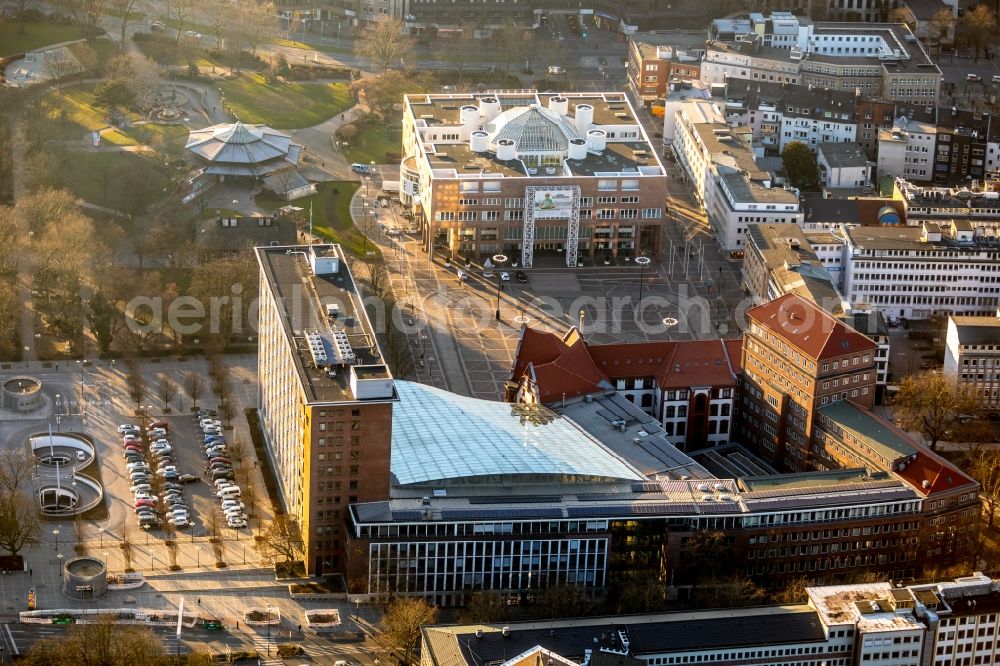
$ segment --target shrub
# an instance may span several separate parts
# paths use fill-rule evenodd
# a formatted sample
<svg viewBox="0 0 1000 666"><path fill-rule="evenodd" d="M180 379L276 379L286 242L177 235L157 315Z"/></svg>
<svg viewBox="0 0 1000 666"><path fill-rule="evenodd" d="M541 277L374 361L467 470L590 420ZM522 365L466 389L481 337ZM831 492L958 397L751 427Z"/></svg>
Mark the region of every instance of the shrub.
<svg viewBox="0 0 1000 666"><path fill-rule="evenodd" d="M305 650L300 645L294 644L280 644L277 649L278 656L284 658L305 655Z"/></svg>

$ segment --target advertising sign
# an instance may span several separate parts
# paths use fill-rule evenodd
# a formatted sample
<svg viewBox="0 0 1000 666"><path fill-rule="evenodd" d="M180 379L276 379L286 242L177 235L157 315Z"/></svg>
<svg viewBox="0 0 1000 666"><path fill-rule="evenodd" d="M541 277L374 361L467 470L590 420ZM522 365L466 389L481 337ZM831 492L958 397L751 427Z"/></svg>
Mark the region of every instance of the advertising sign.
<svg viewBox="0 0 1000 666"><path fill-rule="evenodd" d="M535 219L566 218L572 214L572 189L544 189L535 192L533 202Z"/></svg>

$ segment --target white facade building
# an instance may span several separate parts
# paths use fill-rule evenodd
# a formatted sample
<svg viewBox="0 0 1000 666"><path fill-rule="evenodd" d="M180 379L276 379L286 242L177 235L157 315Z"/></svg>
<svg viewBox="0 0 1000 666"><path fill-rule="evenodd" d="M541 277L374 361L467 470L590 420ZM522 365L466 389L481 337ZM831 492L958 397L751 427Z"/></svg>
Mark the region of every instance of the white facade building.
<svg viewBox="0 0 1000 666"><path fill-rule="evenodd" d="M956 384L967 389L976 396L983 410L1000 411L1000 313L992 316L949 316L943 372L945 376Z"/></svg>
<svg viewBox="0 0 1000 666"><path fill-rule="evenodd" d="M721 248L727 251L737 251L743 247L746 225L754 223L801 223L803 218L797 191L773 186L772 174L758 167L750 143L752 134L748 129L732 128L728 124L691 122L685 114L678 114L676 139L673 147L679 163L684 169L692 184L695 195L703 202L708 218Z"/></svg>
<svg viewBox="0 0 1000 666"><path fill-rule="evenodd" d="M852 142L820 143L817 152L817 163L820 171L821 183L825 188L861 188L871 185L871 165L861 147Z"/></svg>
<svg viewBox="0 0 1000 666"><path fill-rule="evenodd" d="M901 177L911 180L928 181L932 179L936 145L937 127L931 123L919 122L902 117L896 120L891 130L879 130L878 143L877 174L880 179L887 176L894 177Z"/></svg>
<svg viewBox="0 0 1000 666"><path fill-rule="evenodd" d="M842 293L852 304L867 304L880 310L889 318L925 319L935 314L983 315L995 312L1000 298L1000 247L972 233L939 227L932 223L925 223L920 227L845 227L844 279Z"/></svg>

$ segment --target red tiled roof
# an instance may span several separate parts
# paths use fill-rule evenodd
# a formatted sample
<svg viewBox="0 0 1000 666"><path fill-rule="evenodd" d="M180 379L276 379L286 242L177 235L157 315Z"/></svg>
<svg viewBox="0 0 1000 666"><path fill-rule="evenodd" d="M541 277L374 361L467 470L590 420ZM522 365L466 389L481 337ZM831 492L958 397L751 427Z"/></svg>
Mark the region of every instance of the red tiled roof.
<svg viewBox="0 0 1000 666"><path fill-rule="evenodd" d="M864 351L872 352L878 347L871 340L840 321L812 302L795 294L787 294L765 304L748 310L748 317L814 359L833 358Z"/></svg>
<svg viewBox="0 0 1000 666"><path fill-rule="evenodd" d="M655 376L660 367L670 358L677 343L669 341L639 343L620 343L600 345L588 345L588 350L595 366L609 377L627 379Z"/></svg>
<svg viewBox="0 0 1000 666"><path fill-rule="evenodd" d="M724 340L729 360L733 370L734 375L739 376L742 372L742 357L743 337Z"/></svg>
<svg viewBox="0 0 1000 666"><path fill-rule="evenodd" d="M724 340L693 340L677 342L671 359L663 365L656 377L659 385L664 388L680 388L696 386L731 386L735 384L735 376L729 360L727 347Z"/></svg>
<svg viewBox="0 0 1000 666"><path fill-rule="evenodd" d="M552 334L525 327L522 332L514 362L513 381L520 381L526 372L531 374L539 388L539 400L543 403L551 403L559 400L607 390L611 387L606 376L596 368L583 339L575 328L571 328L562 338Z"/></svg>
<svg viewBox="0 0 1000 666"><path fill-rule="evenodd" d="M538 384L540 402L549 403L572 397L609 390L613 387L610 380L652 377L663 387L730 386L735 384L735 377L739 370L741 340L665 341L587 345L575 327L571 328L563 337L525 327L522 332L514 362L512 380L519 383L527 372Z"/></svg>
<svg viewBox="0 0 1000 666"><path fill-rule="evenodd" d="M896 466L895 474L923 495L928 496L951 491L961 487L974 485L976 482L946 460L921 446L905 465Z"/></svg>

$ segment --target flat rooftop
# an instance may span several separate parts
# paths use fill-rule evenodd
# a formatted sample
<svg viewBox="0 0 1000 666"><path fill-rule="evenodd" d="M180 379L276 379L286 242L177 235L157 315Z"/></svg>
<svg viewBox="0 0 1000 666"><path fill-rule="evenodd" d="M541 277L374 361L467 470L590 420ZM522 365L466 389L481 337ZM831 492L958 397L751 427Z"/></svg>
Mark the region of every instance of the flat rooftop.
<svg viewBox="0 0 1000 666"><path fill-rule="evenodd" d="M814 587L807 588L807 592L812 605L825 625L856 624L858 630L864 633L892 632L906 630L923 631L927 628L909 611L895 612L888 603L893 597L894 587L888 582L877 583Z"/></svg>
<svg viewBox="0 0 1000 666"><path fill-rule="evenodd" d="M663 176L665 172L625 93L539 93L533 90L508 92L490 92L479 94L431 95L406 95L405 102L413 118L423 155L436 177L472 178L485 177L587 177L604 174L647 176ZM605 149L589 149L582 159L568 159L567 141L585 136L576 125L576 108L584 103L594 109L590 129L608 128ZM473 151L468 140L455 139L458 135L466 136L470 129L461 125L462 106L479 106L484 98L496 98L501 114L487 121L485 116L478 116L476 128L482 127L489 135L486 151ZM496 151L496 140L513 138L519 151L550 155L563 158L559 165L528 166L519 159L499 160ZM550 108L551 99L565 96L567 107L565 114ZM456 129L445 140L439 130Z"/></svg>
<svg viewBox="0 0 1000 666"><path fill-rule="evenodd" d="M370 322L361 304L361 298L340 245L258 247L257 252L264 278L278 304L279 318L292 354L296 373L309 403L331 403L356 401L349 382L353 366L359 375L370 374L359 378L378 379L391 378L387 371ZM332 361L338 359L336 348L346 350L345 343L353 356L348 363L333 362L318 367L312 349L311 334ZM314 273L308 252L314 252L317 258L334 271L318 274ZM330 317L328 307L336 307L337 317ZM370 373L383 373L379 378ZM379 371L365 366L376 366Z"/></svg>
<svg viewBox="0 0 1000 666"><path fill-rule="evenodd" d="M1000 317L994 316L952 316L951 319L956 327L959 343L963 345L1000 345Z"/></svg>
<svg viewBox="0 0 1000 666"><path fill-rule="evenodd" d="M629 653L638 657L669 652L715 650L753 645L784 645L826 641L818 613L804 605L797 605L608 617L583 618L497 625L429 626L422 630L425 645L433 664L442 665L499 663L538 646L579 663L585 662L586 652L607 650L623 652L620 633L627 637ZM476 630L482 630L482 637L476 637ZM507 627L507 636L503 636L503 627Z"/></svg>

